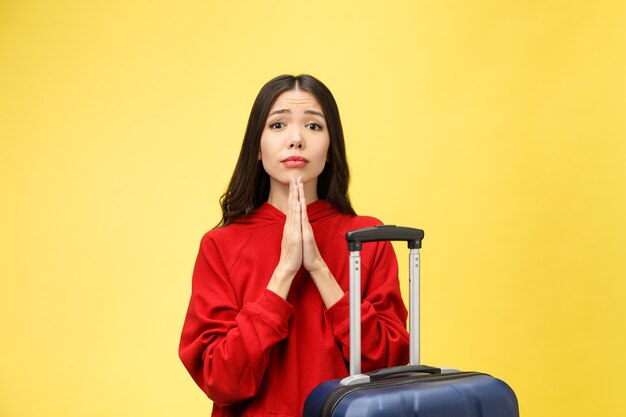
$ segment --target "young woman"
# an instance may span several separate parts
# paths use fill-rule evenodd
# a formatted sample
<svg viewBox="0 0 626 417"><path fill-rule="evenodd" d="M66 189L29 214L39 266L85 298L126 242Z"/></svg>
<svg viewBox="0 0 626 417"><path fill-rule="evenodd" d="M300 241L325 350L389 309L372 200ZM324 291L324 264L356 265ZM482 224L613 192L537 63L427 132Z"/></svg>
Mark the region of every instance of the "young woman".
<svg viewBox="0 0 626 417"><path fill-rule="evenodd" d="M319 382L348 376L349 344L349 254L344 236L347 231L382 224L376 218L356 215L348 198L349 173L340 118L335 100L324 84L310 75L283 75L271 80L262 88L253 105L239 158L227 190L221 199L223 214L220 224L202 238L193 274L191 298L181 337L179 356L194 380L213 402L213 416L301 416L305 397ZM396 258L390 242L366 244L362 251L362 368L364 372L408 363L408 334L406 330L406 312L399 289Z"/></svg>

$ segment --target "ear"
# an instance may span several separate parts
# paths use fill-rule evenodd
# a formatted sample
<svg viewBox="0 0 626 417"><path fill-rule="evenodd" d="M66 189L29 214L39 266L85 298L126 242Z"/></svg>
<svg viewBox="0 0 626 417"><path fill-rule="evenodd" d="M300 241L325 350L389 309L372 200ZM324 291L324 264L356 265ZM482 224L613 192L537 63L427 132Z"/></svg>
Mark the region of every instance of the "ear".
<svg viewBox="0 0 626 417"><path fill-rule="evenodd" d="M259 150L257 158L258 161L261 161L262 159L261 151Z"/></svg>

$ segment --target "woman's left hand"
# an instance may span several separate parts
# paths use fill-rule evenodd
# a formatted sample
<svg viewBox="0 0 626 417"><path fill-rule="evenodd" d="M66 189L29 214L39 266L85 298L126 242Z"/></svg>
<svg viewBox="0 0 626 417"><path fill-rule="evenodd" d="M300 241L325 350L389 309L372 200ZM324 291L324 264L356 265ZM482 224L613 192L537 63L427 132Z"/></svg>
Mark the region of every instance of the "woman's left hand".
<svg viewBox="0 0 626 417"><path fill-rule="evenodd" d="M316 272L322 270L326 265L321 255L317 246L312 228L308 218L307 209L302 179L300 177L297 179L298 197L301 209L302 242L302 263L306 270L312 275Z"/></svg>
<svg viewBox="0 0 626 417"><path fill-rule="evenodd" d="M298 199L300 204L301 212L302 246L302 264L309 273L319 292L326 307L329 308L333 305L345 294L330 271L322 257L317 246L312 228L308 218L307 208L304 193L302 179L298 178L297 182L298 190Z"/></svg>

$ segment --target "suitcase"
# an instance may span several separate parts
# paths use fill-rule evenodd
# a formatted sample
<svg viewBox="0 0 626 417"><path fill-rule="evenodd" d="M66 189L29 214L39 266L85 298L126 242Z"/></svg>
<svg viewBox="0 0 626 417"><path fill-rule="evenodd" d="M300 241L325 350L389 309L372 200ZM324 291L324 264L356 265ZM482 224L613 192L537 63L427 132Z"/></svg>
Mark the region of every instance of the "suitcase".
<svg viewBox="0 0 626 417"><path fill-rule="evenodd" d="M346 233L350 255L350 376L343 379L324 382L312 390L305 401L303 413L304 417L376 417L383 416L408 417L519 417L517 397L505 382L486 374L478 372L464 372L452 369L420 365L419 350L419 298L420 260L419 251L424 235L423 230L389 225L383 225ZM410 284L409 328L410 344L410 365L383 369L365 374L361 374L360 265L360 252L363 243L374 241L406 241L410 250L409 260Z"/></svg>

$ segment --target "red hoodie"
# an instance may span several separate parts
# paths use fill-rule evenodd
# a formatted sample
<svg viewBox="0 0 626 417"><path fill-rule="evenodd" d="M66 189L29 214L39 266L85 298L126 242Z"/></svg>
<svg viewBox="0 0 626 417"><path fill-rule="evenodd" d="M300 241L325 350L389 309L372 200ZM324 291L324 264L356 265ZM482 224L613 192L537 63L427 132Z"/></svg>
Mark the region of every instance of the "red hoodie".
<svg viewBox="0 0 626 417"><path fill-rule="evenodd" d="M314 283L304 268L296 274L286 301L265 287L279 261L285 215L267 202L246 218L206 233L202 239L193 274L191 297L182 333L179 350L180 358L195 381L213 402L213 416L270 416L274 417L301 416L304 399L318 383L348 375L349 347L349 253L344 235L347 231L382 224L376 218L341 214L325 200L317 200L306 208L320 253L346 295L327 310ZM408 363L408 334L406 330L407 313L399 289L396 258L391 243L386 242L365 244L362 251L362 372Z"/></svg>

